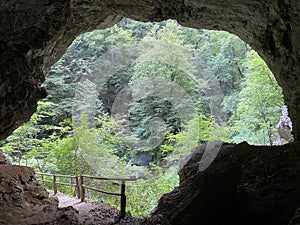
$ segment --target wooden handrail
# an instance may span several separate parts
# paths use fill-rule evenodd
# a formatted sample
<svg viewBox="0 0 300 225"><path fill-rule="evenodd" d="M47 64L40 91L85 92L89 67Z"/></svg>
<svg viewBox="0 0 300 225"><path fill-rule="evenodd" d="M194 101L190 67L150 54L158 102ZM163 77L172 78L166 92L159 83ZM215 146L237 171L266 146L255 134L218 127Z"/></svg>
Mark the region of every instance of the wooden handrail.
<svg viewBox="0 0 300 225"><path fill-rule="evenodd" d="M52 176L60 177L69 178L76 178L77 176L68 175L54 174L44 173L38 172L34 172L39 175Z"/></svg>
<svg viewBox="0 0 300 225"><path fill-rule="evenodd" d="M81 201L84 201L85 197L85 189L89 189L98 192L110 195L120 196L121 198L120 209L121 207L121 213L120 217L124 219L126 212L126 199L125 188L126 190L125 182L128 181L134 181L138 179L136 178L112 178L100 177L88 175L83 174L79 176L64 175L58 174L52 174L36 172L37 175L42 175L42 180L38 179L39 181L44 182L53 182L54 196L57 192L57 184L62 185L71 186L75 186L76 190L77 197L81 199ZM119 193L115 193L109 192L92 187L84 185L84 178L109 181L117 181L121 182L121 192ZM75 179L76 183L76 184L57 182L56 179L58 177L74 179ZM44 180L43 176L52 176L53 180L52 181L48 180Z"/></svg>
<svg viewBox="0 0 300 225"><path fill-rule="evenodd" d="M94 190L95 191L106 194L110 195L121 196L121 193L117 193L107 192L102 190L87 186L83 185L81 186L84 187L86 189Z"/></svg>
<svg viewBox="0 0 300 225"><path fill-rule="evenodd" d="M60 182L56 182L56 184L58 184L68 186L72 186L76 187L78 185L76 184L66 183Z"/></svg>
<svg viewBox="0 0 300 225"><path fill-rule="evenodd" d="M57 174L52 174L46 173L36 172L37 175L41 175L42 177L41 181L39 178L38 180L44 183L45 182L51 182L53 183L53 187L54 195L58 194L57 193L57 185L74 186L76 190L76 194L78 197L79 199L79 191L78 189L80 188L78 184L78 176L65 175ZM76 184L69 183L57 182L57 179L58 177L65 178L75 179L76 183ZM44 176L50 176L54 178L51 180L46 180L45 181Z"/></svg>
<svg viewBox="0 0 300 225"><path fill-rule="evenodd" d="M47 180L42 180L38 179L38 181L40 181L44 183L45 182L53 183L53 181Z"/></svg>
<svg viewBox="0 0 300 225"><path fill-rule="evenodd" d="M100 177L88 175L82 174L81 176L88 178L102 180L109 180L120 181L124 181L122 180L127 181L135 181L138 179L136 178L112 178Z"/></svg>

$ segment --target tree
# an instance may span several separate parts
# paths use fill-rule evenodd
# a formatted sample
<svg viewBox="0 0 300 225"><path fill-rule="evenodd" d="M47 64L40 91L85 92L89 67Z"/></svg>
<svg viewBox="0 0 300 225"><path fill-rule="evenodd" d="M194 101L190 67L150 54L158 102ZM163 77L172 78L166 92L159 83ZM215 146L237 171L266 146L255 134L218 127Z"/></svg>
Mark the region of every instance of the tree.
<svg viewBox="0 0 300 225"><path fill-rule="evenodd" d="M95 124L97 116L101 113L102 103L98 98L98 94L96 84L87 79L78 83L75 93L72 110L72 118L74 123L78 125L81 115L83 114L87 115L89 121L89 125L90 127L94 127L97 125Z"/></svg>
<svg viewBox="0 0 300 225"><path fill-rule="evenodd" d="M235 96L240 92L240 85L243 75L244 77L242 63L245 61L247 53L251 50L249 46L236 36L224 31L214 31L202 30L199 34L199 40L197 51L196 49L197 58L204 60L204 65L202 69L202 76L209 81L207 90L206 88L207 99L209 100L210 106L218 122L227 122L230 117L236 110L236 104L237 104ZM214 110L215 107L219 108L218 110ZM219 90L215 88L219 86Z"/></svg>
<svg viewBox="0 0 300 225"><path fill-rule="evenodd" d="M20 163L22 158L27 154L33 155L35 154L30 154L31 150L37 153L39 148L51 139L53 134L57 134L60 135L61 131L61 127L48 124L52 119L55 115L51 110L54 104L50 102L39 102L38 108L36 113L31 117L30 121L24 124L14 131L12 135L7 138L2 144L2 149L10 158L10 160ZM35 157L45 157L48 153L42 153L42 151L40 155L36 154Z"/></svg>
<svg viewBox="0 0 300 225"><path fill-rule="evenodd" d="M177 134L167 133L166 140L162 146L162 151L166 151L169 153L166 159L167 163L171 165L175 165L185 156L189 155L193 149L201 144L219 140L226 142L230 142L231 141L228 136L228 127L219 125L215 120L214 116L206 116L202 114L195 114L193 118L188 123L184 125L183 129Z"/></svg>
<svg viewBox="0 0 300 225"><path fill-rule="evenodd" d="M272 145L274 139L275 127L280 117L281 106L284 104L283 99L282 90L278 84L273 74L265 63L256 52L252 51L248 57L249 60L244 63L244 73L245 77L243 80L241 85L242 89L238 96L237 112L231 119L234 131L233 138L233 142L240 142L245 140L252 144L264 145L268 144Z"/></svg>
<svg viewBox="0 0 300 225"><path fill-rule="evenodd" d="M102 30L97 30L83 34L77 37L64 55L52 68L45 81L44 86L47 90L49 96L43 101L52 102L56 104L55 108L53 108L57 113L54 121L56 125L64 120L64 119L71 118L72 112L73 101L77 84L80 80L82 76L88 74L90 71L90 66L97 62L95 61L112 48L116 48L121 45L133 41L131 30L125 30L115 25L114 27Z"/></svg>
<svg viewBox="0 0 300 225"><path fill-rule="evenodd" d="M158 143L163 143L165 131L175 134L179 132L183 123L188 122L182 120L182 115L187 109L191 109L191 115L195 109L190 105L200 106L199 99L202 93L201 90L206 83L198 78L194 75L194 69L193 61L190 60L190 55L183 46L180 38L181 32L180 27L174 21L168 21L165 27L158 31L156 37L150 36L145 36L141 43L143 47L144 53L138 58L133 68L132 78L129 84L132 100L129 106L129 126L133 133L142 141L138 141L133 148L136 156L145 154L151 157L154 162L158 162L165 156L161 151ZM183 116L188 118L188 115Z"/></svg>

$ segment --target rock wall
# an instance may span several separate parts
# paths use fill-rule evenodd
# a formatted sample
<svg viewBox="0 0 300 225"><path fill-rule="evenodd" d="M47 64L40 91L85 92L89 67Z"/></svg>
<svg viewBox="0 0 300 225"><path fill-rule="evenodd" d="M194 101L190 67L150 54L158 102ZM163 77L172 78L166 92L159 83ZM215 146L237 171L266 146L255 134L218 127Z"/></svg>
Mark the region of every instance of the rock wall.
<svg viewBox="0 0 300 225"><path fill-rule="evenodd" d="M299 77L300 69L299 59L300 45L300 33L299 24L300 2L296 0L222 0L177 0L173 1L167 0L156 1L150 0L86 0L82 1L74 0L59 0L55 1L43 0L11 0L0 2L0 134L0 138L5 138L18 126L29 119L31 115L36 109L38 100L46 96L46 92L41 86L52 64L60 58L74 39L81 33L111 26L117 22L123 17L127 17L142 21L159 21L170 18L178 20L182 25L196 28L219 29L226 30L237 35L257 50L271 68L284 91L285 99L290 111L290 115L294 124L294 137L297 142L300 131L300 117L296 116L300 109L300 81Z"/></svg>
<svg viewBox="0 0 300 225"><path fill-rule="evenodd" d="M119 21L120 17L112 14L109 10L89 1L61 1L35 0L31 1L25 0L0 1L0 91L0 139L6 138L11 132L23 123L29 120L32 114L36 111L37 105L37 101L47 96L46 92L41 86L50 68L64 53L75 37L84 32L97 28L109 27Z"/></svg>
<svg viewBox="0 0 300 225"><path fill-rule="evenodd" d="M148 221L143 224L151 225L157 224L172 225L192 225L196 224L209 225L287 225L293 216L296 210L299 206L300 196L300 182L299 178L300 168L300 153L298 147L294 144L289 144L288 148L276 147L254 147L242 142L242 144L238 145L223 144L218 155L210 167L204 171L199 171L199 163L207 146L204 145L194 150L189 160L180 171L180 185L171 192L162 196L157 207ZM296 225L295 221L299 221L299 211L291 223Z"/></svg>
<svg viewBox="0 0 300 225"><path fill-rule="evenodd" d="M76 210L69 208L58 209L58 202L57 198L49 198L49 194L43 186L35 178L35 174L33 169L28 167L12 165L0 165L0 224L7 225L14 225L48 224L79 224Z"/></svg>
<svg viewBox="0 0 300 225"><path fill-rule="evenodd" d="M41 86L51 66L60 58L77 35L84 32L111 26L123 17L127 17L142 21L159 21L170 18L178 20L182 25L196 28L217 29L225 30L237 35L259 52L275 75L284 92L285 99L293 124L293 135L296 142L287 146L272 148L266 147L260 148L243 145L224 147L224 152L206 172L198 173L193 170L193 161L187 163L191 170L182 170L180 187L162 198L151 220L155 224L168 224L193 224L191 220L197 220L203 224L230 224L258 224L271 225L286 224L294 212L299 201L299 157L297 150L300 137L300 79L300 2L296 0L171 0L55 0L11 0L0 2L0 139L4 139L17 127L28 120L36 109L38 100L46 96L46 92ZM33 181L32 175L21 175L21 168L2 165L0 169L1 202L13 200L21 207L15 213L21 218L26 211L26 192L33 196L36 192L29 191L26 185ZM6 210L2 202L1 215L10 215L11 210ZM39 204L36 199L47 199L42 193L32 202ZM195 161L200 153L195 152ZM34 173L29 168L28 174Z"/></svg>

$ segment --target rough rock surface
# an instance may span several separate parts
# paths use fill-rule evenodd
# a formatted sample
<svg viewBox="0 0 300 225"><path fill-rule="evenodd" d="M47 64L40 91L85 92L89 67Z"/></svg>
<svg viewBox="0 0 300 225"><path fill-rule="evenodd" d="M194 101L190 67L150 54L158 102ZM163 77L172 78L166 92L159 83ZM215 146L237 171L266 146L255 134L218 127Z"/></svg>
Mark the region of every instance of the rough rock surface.
<svg viewBox="0 0 300 225"><path fill-rule="evenodd" d="M95 29L112 26L123 17L127 17L142 21L159 21L170 18L178 20L182 25L197 28L222 29L236 34L260 53L274 73L279 83L283 87L286 103L289 108L294 127L294 139L299 141L300 131L300 117L296 115L300 112L300 78L300 28L300 2L296 0L222 0L178 0L174 1L166 0L157 1L151 0L135 0L131 1L125 0L88 0L83 1L73 0L56 1L42 0L12 0L10 1L0 1L0 131L0 138L4 138L8 135L18 126L29 119L31 115L36 109L37 101L45 96L46 92L41 86L52 64L60 58L74 39L81 33Z"/></svg>
<svg viewBox="0 0 300 225"><path fill-rule="evenodd" d="M252 147L245 145L227 146L209 169L200 173L193 169L193 163L200 154L195 152L195 158L186 165L192 170L184 170L180 173L182 178L180 187L162 198L151 220L155 224L191 224L192 219L198 219L201 224L226 224L227 220L234 224L262 224L266 225L287 224L299 204L299 156L297 147L300 139L300 43L300 2L296 0L167 0L85 0L81 1L75 0L12 0L0 2L0 139L7 137L14 129L27 120L36 109L38 100L46 96L46 92L41 86L52 64L60 58L77 35L90 30L112 26L123 17L144 21L159 21L170 18L178 20L182 25L196 28L221 29L236 34L259 52L275 75L284 92L285 99L293 124L293 132L295 143L280 147ZM1 205L2 214L9 218L10 212L15 212L21 219L25 212L36 212L25 205L29 204L33 207L48 199L42 195L37 198L26 199L26 193L35 193L28 190L25 184L32 182L32 176L22 175L20 168L15 167L10 171L8 166L3 165L0 170L2 187L10 188L10 192L0 191L2 204L14 199L14 203L21 205L10 210ZM18 173L21 180L16 179Z"/></svg>
<svg viewBox="0 0 300 225"><path fill-rule="evenodd" d="M298 208L295 213L294 217L293 217L288 225L300 225L300 209Z"/></svg>
<svg viewBox="0 0 300 225"><path fill-rule="evenodd" d="M3 164L8 164L7 158L6 157L2 152L0 149L0 165Z"/></svg>
<svg viewBox="0 0 300 225"><path fill-rule="evenodd" d="M205 145L195 149L192 154L192 156L180 172L180 185L171 192L162 196L157 207L150 218L143 224L186 225L194 225L194 224L209 225L287 225L293 216L296 210L299 206L300 196L300 180L299 176L300 170L300 154L299 150L295 144L290 144L284 147L280 146L274 147L254 147L242 142L240 145L234 145L224 144L216 158L208 169L204 171L199 171L199 162L205 150Z"/></svg>
<svg viewBox="0 0 300 225"><path fill-rule="evenodd" d="M35 177L33 169L28 167L12 165L0 165L0 224L7 225L13 225L54 224L63 224L67 225L74 224L79 224L77 215L77 211L72 208L65 208L59 209L57 198L49 198L49 194L43 186L39 184Z"/></svg>

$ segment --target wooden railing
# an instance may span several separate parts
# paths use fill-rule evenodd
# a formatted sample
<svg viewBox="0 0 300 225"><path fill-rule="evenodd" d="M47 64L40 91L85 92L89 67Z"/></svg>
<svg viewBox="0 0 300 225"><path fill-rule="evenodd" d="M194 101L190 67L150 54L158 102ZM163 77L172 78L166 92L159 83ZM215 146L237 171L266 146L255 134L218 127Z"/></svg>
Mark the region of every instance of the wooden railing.
<svg viewBox="0 0 300 225"><path fill-rule="evenodd" d="M37 175L41 176L41 179L36 179L39 181L43 182L48 182L53 184L53 187L54 195L57 194L58 186L58 185L73 186L75 187L75 192L78 198L83 202L85 198L85 190L89 189L98 192L110 195L120 196L121 199L120 204L121 213L119 217L124 218L126 213L126 196L125 192L126 188L126 181L134 181L138 179L134 178L109 178L99 177L87 175L73 176L56 174L52 174L36 172ZM116 181L121 182L121 189L120 193L114 193L106 191L93 187L92 187L85 185L85 178L98 180L109 181ZM58 177L65 178L70 178L71 181L75 179L75 183L70 182L72 183L58 182L57 179ZM44 180L45 176L50 177L52 177L52 180L45 179Z"/></svg>

